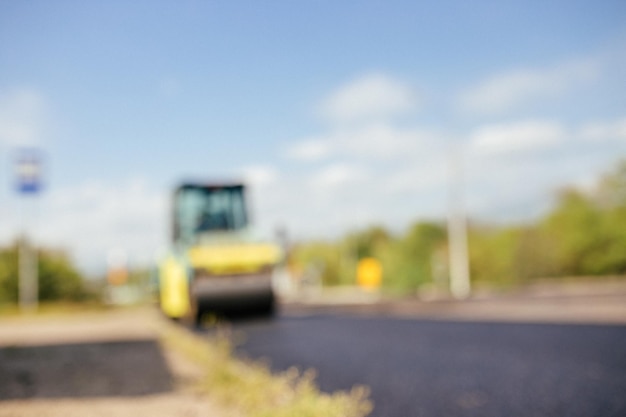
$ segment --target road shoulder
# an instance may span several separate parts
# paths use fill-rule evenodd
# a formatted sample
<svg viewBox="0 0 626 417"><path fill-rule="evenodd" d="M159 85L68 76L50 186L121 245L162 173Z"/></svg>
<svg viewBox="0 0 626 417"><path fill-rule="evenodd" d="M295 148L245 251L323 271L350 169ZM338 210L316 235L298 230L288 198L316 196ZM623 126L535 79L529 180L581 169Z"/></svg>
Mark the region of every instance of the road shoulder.
<svg viewBox="0 0 626 417"><path fill-rule="evenodd" d="M0 363L4 389L0 391L0 416L102 416L127 417L142 415L170 417L174 416L223 416L222 410L193 387L203 376L198 367L174 350L165 348L158 340L158 319L155 312L148 310L122 310L110 312L87 312L81 315L2 319L0 323Z"/></svg>

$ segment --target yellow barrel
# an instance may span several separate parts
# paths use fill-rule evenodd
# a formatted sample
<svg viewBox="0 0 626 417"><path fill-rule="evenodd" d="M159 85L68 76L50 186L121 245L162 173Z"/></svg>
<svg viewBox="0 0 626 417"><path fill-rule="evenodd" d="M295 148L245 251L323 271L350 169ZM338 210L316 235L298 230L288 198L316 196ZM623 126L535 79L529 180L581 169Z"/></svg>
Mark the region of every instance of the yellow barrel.
<svg viewBox="0 0 626 417"><path fill-rule="evenodd" d="M380 287L382 279L382 267L380 262L374 258L364 258L359 261L357 268L357 282L360 287L367 290L375 290Z"/></svg>

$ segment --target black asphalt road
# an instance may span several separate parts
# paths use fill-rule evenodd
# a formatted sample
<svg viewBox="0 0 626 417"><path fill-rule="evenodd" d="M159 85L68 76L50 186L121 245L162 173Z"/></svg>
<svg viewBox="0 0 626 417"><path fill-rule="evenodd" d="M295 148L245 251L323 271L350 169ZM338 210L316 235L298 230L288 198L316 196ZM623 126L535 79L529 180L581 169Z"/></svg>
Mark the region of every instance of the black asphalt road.
<svg viewBox="0 0 626 417"><path fill-rule="evenodd" d="M371 317L318 315L307 317L279 317L272 321L240 321L233 324L234 331L243 333L244 341L238 350L243 356L268 359L273 369L279 371L293 366L317 369L319 387L328 392L363 384L370 386L375 407L373 416L396 417L419 416L461 416L502 417L563 416L576 417L609 416L626 417L626 326L477 323Z"/></svg>

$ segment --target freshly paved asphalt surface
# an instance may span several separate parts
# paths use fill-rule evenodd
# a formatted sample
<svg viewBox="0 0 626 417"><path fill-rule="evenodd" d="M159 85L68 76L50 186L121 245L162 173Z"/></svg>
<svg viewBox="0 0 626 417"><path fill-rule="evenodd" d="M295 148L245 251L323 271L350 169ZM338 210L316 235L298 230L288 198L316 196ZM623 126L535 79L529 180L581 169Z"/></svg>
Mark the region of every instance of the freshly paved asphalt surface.
<svg viewBox="0 0 626 417"><path fill-rule="evenodd" d="M315 368L318 372L318 383L324 391L344 390L362 384L369 386L375 406L372 416L398 417L417 416L468 416L495 417L568 416L572 417L613 416L626 416L626 325L572 325L466 322L318 314L306 317L280 316L273 320L235 321L232 329L244 337L238 353L251 358L266 358L276 371L296 366L302 369Z"/></svg>

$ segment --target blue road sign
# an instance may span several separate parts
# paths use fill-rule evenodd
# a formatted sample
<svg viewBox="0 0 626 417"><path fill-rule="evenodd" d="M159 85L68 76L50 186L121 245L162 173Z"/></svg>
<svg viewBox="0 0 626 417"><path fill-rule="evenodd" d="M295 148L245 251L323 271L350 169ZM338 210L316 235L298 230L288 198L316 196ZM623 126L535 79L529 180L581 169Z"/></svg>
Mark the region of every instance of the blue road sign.
<svg viewBox="0 0 626 417"><path fill-rule="evenodd" d="M41 166L42 162L41 153L35 149L23 149L19 151L16 163L16 187L18 192L24 194L36 194L42 189L41 172Z"/></svg>

